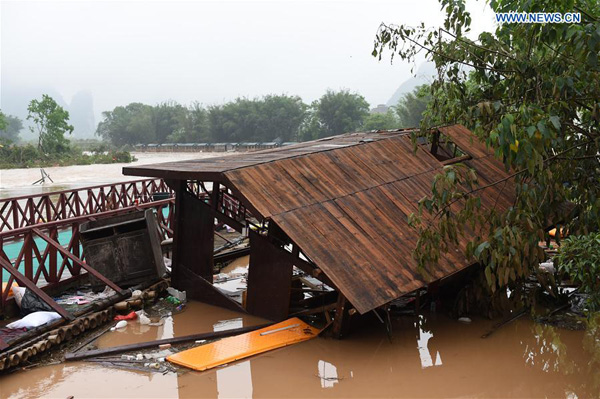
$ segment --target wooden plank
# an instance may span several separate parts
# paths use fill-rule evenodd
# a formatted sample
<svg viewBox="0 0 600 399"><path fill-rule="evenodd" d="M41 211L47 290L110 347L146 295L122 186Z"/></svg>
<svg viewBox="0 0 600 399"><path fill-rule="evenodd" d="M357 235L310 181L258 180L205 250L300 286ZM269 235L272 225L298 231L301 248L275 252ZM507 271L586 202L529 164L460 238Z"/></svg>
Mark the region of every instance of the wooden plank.
<svg viewBox="0 0 600 399"><path fill-rule="evenodd" d="M329 199L331 195L328 191L323 191L322 187L315 183L315 178L310 177L313 176L303 167L293 160L285 163L284 167L287 174L292 178L291 183L299 186L310 195L310 197L314 199L314 203L325 201Z"/></svg>
<svg viewBox="0 0 600 399"><path fill-rule="evenodd" d="M192 299L212 305L222 307L236 312L247 313L247 311L237 302L229 297L218 289L210 282L186 268L181 268L179 272L181 279L179 282L179 289L186 291L187 297Z"/></svg>
<svg viewBox="0 0 600 399"><path fill-rule="evenodd" d="M273 210L270 205L270 202L256 186L258 183L248 175L247 171L243 170L228 171L226 175L227 180L238 190L243 193L242 197L247 199L251 206L259 212L259 215L265 218L269 217L273 214Z"/></svg>
<svg viewBox="0 0 600 399"><path fill-rule="evenodd" d="M316 253L332 252L336 254L334 261L329 263L317 262L337 286L340 291L346 296L359 311L363 311L373 303L377 303L381 298L382 288L377 284L372 285L368 291L364 289L373 276L377 274L376 262L385 260L381 257L376 259L368 255L378 256L376 252L370 249L371 243L365 240L364 236L359 240L343 227L340 221L324 210L323 205L314 205L308 210L299 210L295 212L302 218L303 224L295 228L311 227L314 232L312 241L307 247L307 254L312 258L316 248L320 252ZM309 212L313 214L309 218Z"/></svg>
<svg viewBox="0 0 600 399"><path fill-rule="evenodd" d="M169 338L139 343L125 345L81 352L73 353L65 353L65 360L70 361L82 360L88 358L112 355L132 351L138 351L142 349L153 348L157 348L161 345L168 344L178 344L200 340L211 340L223 338L249 332L267 327L271 325L271 323L251 326L227 330L196 334L178 337Z"/></svg>
<svg viewBox="0 0 600 399"><path fill-rule="evenodd" d="M336 151L332 151L325 154L339 168L347 175L350 176L364 188L368 188L376 186L383 183L374 177L363 168L360 167L355 163L353 158L347 154L347 151L343 150L338 150Z"/></svg>
<svg viewBox="0 0 600 399"><path fill-rule="evenodd" d="M491 153L486 147L478 138L462 125L453 125L439 128L441 133L448 136L463 152L468 154L475 158L485 157Z"/></svg>

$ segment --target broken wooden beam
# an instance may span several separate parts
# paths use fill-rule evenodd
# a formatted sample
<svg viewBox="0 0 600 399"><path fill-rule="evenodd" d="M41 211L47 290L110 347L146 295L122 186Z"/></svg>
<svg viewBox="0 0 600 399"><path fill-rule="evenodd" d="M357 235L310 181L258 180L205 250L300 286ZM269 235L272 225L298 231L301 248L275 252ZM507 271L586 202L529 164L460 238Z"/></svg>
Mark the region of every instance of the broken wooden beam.
<svg viewBox="0 0 600 399"><path fill-rule="evenodd" d="M65 360L69 361L80 360L88 358L108 355L156 347L165 344L178 344L198 340L210 340L222 338L245 333L270 326L273 323L268 323L254 326L251 326L228 330L196 334L179 337L170 338L152 341L101 349L87 351L79 353L65 353Z"/></svg>
<svg viewBox="0 0 600 399"><path fill-rule="evenodd" d="M4 258L0 257L0 266L13 276L20 284L25 285L26 288L29 289L39 297L43 301L47 304L56 312L62 317L66 320L73 320L74 316L72 315L61 306L58 304L47 294L33 282L26 277L21 273L7 261Z"/></svg>

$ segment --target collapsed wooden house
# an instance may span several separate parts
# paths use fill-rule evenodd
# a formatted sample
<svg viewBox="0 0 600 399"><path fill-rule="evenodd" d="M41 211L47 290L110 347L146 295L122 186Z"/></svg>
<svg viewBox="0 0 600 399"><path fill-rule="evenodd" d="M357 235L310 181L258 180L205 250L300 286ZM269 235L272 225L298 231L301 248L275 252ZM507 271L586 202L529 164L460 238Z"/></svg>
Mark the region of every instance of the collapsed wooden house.
<svg viewBox="0 0 600 399"><path fill-rule="evenodd" d="M173 273L173 285L188 290L191 297L227 307L239 307L212 287L214 218L240 231L248 232L250 237L250 260L246 309L250 313L279 321L288 316L294 266L333 288L338 295L334 331L338 334L342 331L348 312L364 314L439 279L449 276L473 263L464 256L464 243L442 257L429 279L422 277L412 254L418 238L417 231L408 225L408 216L417 210L419 200L430 194L433 178L445 165L461 162L476 170L481 186L507 177L502 163L463 126L455 125L436 129L433 141L423 142L415 149L408 130L384 131L346 134L265 151L221 157L123 168L125 175L163 177L176 192ZM514 200L514 188L506 185L489 187L481 192L482 206L506 209Z"/></svg>

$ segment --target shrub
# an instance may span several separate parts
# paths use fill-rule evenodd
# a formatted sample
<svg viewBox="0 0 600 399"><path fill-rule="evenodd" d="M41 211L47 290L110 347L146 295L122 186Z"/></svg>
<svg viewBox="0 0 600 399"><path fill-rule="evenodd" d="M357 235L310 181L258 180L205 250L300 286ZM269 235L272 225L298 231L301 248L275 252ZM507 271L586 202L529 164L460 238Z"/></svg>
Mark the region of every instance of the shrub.
<svg viewBox="0 0 600 399"><path fill-rule="evenodd" d="M554 260L558 264L558 269L561 274L568 274L572 281L580 285L581 292L589 295L587 302L588 311L595 311L600 310L600 232L586 235L569 237L563 240L562 244L558 253Z"/></svg>

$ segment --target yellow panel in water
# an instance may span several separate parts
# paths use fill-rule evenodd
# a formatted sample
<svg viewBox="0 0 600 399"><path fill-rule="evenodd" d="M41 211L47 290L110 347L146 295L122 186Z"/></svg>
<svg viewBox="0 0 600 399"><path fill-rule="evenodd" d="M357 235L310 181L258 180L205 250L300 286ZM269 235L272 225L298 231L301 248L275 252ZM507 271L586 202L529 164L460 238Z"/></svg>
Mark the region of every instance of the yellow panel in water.
<svg viewBox="0 0 600 399"><path fill-rule="evenodd" d="M282 322L265 328L231 337L221 339L217 341L171 355L167 357L167 361L196 370L202 371L254 355L310 339L316 337L321 330L314 328L297 318L292 318Z"/></svg>

